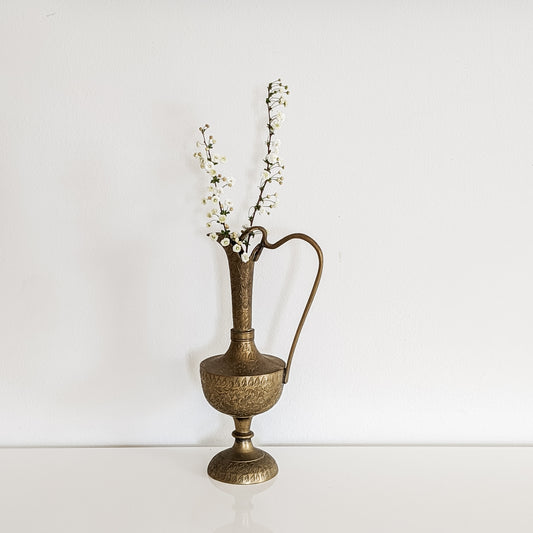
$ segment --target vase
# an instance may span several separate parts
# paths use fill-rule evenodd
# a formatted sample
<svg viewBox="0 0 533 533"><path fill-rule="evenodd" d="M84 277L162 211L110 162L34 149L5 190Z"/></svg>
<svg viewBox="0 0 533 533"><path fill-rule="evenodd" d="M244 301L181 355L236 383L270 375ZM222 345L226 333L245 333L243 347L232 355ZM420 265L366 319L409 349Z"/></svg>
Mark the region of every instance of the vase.
<svg viewBox="0 0 533 533"><path fill-rule="evenodd" d="M232 435L235 440L233 446L215 455L208 465L208 475L217 481L241 485L260 483L273 478L278 472L278 466L271 455L253 445L252 438L254 434L250 429L252 417L265 412L276 404L288 379L294 351L303 325L316 292L321 277L323 262L322 251L315 241L306 235L299 233L291 234L273 244L268 242L266 229L256 226L247 230L246 234L259 231L262 235L261 242L251 251L249 262L243 262L240 255L232 250L231 246L225 247L229 267L232 305L233 325L230 334L230 346L224 354L210 357L200 363L200 373L202 388L206 399L216 410L233 417L235 425ZM252 323L252 300L254 267L264 249L275 249L292 239L301 239L313 246L318 256L318 271L308 300L301 318L286 362L278 357L260 353L255 344Z"/></svg>

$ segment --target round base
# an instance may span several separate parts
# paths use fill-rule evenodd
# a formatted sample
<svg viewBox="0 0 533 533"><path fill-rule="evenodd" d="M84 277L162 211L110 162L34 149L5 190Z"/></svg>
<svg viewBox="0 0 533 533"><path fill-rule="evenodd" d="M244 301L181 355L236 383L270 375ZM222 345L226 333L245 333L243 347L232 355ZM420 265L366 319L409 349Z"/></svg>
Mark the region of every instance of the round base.
<svg viewBox="0 0 533 533"><path fill-rule="evenodd" d="M232 447L216 454L209 463L207 471L209 476L214 479L221 482L239 485L247 485L265 482L275 477L278 472L278 467L276 462L272 456L266 452L255 447L252 453L243 454Z"/></svg>

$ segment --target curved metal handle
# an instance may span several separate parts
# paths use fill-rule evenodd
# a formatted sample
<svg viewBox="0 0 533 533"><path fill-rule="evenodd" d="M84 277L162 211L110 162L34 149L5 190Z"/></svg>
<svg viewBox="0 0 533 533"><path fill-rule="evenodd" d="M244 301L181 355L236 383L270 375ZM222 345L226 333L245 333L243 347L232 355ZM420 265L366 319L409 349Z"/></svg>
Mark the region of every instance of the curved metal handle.
<svg viewBox="0 0 533 533"><path fill-rule="evenodd" d="M298 325L288 356L284 374L283 383L287 383L293 356L302 328L314 298L321 278L323 267L323 256L320 246L310 237L301 233L296 233L290 234L276 242L272 244L267 241L267 230L261 226L254 226L247 229L241 236L241 241L248 234L256 230L262 232L262 238L260 242L252 251L249 258L254 262L258 260L264 248L271 249L275 249L281 246L290 240L295 239L300 239L310 244L316 250L318 257L318 269L314 283L309 297Z"/></svg>

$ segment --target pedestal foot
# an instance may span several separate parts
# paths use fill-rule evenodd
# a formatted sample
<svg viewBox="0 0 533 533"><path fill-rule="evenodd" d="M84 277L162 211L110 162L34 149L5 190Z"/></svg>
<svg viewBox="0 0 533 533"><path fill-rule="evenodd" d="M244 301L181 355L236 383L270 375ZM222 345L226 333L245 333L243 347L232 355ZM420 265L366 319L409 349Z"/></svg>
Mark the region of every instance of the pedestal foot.
<svg viewBox="0 0 533 533"><path fill-rule="evenodd" d="M251 417L247 418L234 418L236 429L232 434L235 438L235 442L232 448L224 450L213 457L208 466L208 475L218 481L232 484L245 485L265 482L275 477L278 472L278 465L271 455L264 451L254 447L251 441L253 434L250 430Z"/></svg>

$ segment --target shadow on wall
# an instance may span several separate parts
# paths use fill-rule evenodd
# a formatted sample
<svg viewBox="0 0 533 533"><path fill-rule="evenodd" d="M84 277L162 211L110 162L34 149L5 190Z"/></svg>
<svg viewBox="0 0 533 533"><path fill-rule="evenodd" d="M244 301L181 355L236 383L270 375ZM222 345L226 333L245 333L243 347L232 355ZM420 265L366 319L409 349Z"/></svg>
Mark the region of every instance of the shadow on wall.
<svg viewBox="0 0 533 533"><path fill-rule="evenodd" d="M147 174L130 185L101 163L111 158L112 146L105 147L83 161L76 162L65 176L62 191L65 204L70 205L70 223L76 242L72 247L71 270L75 270L77 288L84 287L74 310L81 338L90 336L91 353L83 361L85 368L67 382L67 386L55 392L56 401L63 409L70 404L78 420L83 421L83 435L75 434L75 438L112 444L143 443L163 424L162 418L175 421L191 389L191 357L183 354L183 344L175 347L174 353L161 353L167 347L154 335L163 330L160 320L179 321L179 311L185 314L190 306L178 293L172 297L180 308L175 319L158 316L159 307L154 305L154 280L161 268L161 248L156 248L162 234L174 233L179 226L177 217L190 216L188 204L177 192L182 188L179 177L192 172L189 154L191 144L183 141L190 129L182 126L189 118L186 110L161 106L154 110L153 127L157 139L151 145L163 146L154 161L155 169L147 169ZM197 369L192 382L200 384ZM160 294L168 294L168 287L163 287ZM179 271L179 265L166 267ZM168 335L169 343L176 338Z"/></svg>
<svg viewBox="0 0 533 533"><path fill-rule="evenodd" d="M216 279L215 285L216 293L209 302L205 302L204 305L216 305L216 321L217 327L212 330L213 334L210 340L200 348L189 351L187 355L187 370L192 383L197 384L199 397L203 396L200 379L199 368L201 361L207 357L222 354L229 347L231 322L227 319L231 316L231 295L228 270L224 253L220 250L216 250L220 255L220 259L212 264L213 275ZM231 418L216 411L217 426L213 428L205 428L208 433L199 439L198 445L212 445L216 443L223 445L229 443L232 424ZM205 407L211 411L215 412L204 397ZM220 437L227 434L227 438Z"/></svg>
<svg viewBox="0 0 533 533"><path fill-rule="evenodd" d="M66 397L74 401L79 420L87 420L87 432L99 440L104 437L110 443L130 442L146 434L141 427L131 427L146 418L148 408L153 408L155 399L153 389L158 390L153 367L154 361L148 329L149 280L153 262L153 245L146 233L127 228L127 220L121 219L124 214L131 220L136 215L124 213L130 206L124 205L113 191L113 181L105 172L90 172L90 165L85 164L66 179L77 181L81 186L65 188L70 192L78 191L67 200L75 205L78 244L75 253L76 268L83 295L76 313L80 317L86 316L85 322L79 324L79 328L86 329L85 335L93 335L90 344L93 350L79 379L71 382L72 389L65 392Z"/></svg>

